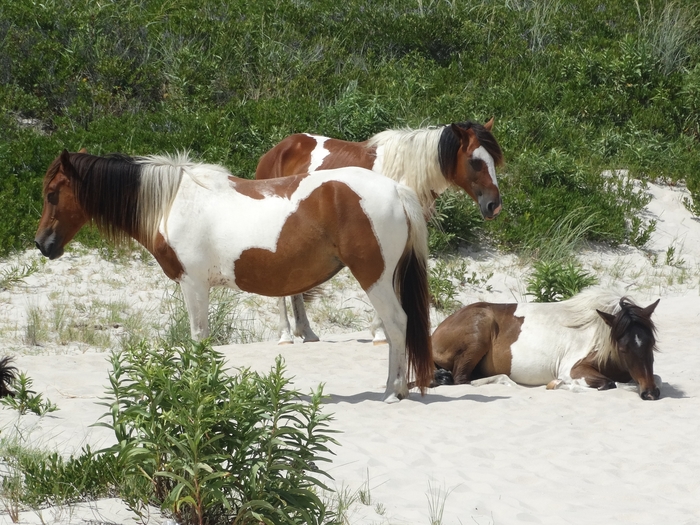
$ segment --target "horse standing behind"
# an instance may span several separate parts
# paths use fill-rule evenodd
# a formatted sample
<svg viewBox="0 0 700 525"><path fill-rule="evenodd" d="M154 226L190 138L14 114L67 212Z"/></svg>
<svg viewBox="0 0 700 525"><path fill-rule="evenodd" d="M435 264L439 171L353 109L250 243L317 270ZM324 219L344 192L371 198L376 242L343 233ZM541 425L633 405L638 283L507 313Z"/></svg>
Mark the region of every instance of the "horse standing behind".
<svg viewBox="0 0 700 525"><path fill-rule="evenodd" d="M494 167L503 164L503 154L491 131L494 118L483 125L469 121L433 128L386 130L363 142L351 142L310 134L296 134L288 136L261 157L256 170L256 179L278 178L311 171L359 165L409 186L417 193L427 218L431 215L435 199L450 186L462 189L475 201L485 219L494 219L501 210L501 199ZM296 323L294 333L306 342L318 340L318 336L311 330L301 294L291 298ZM280 343L292 343L293 339L286 313L285 299L280 297ZM372 329L375 335L375 343L384 342L384 335L375 319Z"/></svg>
<svg viewBox="0 0 700 525"><path fill-rule="evenodd" d="M479 302L467 306L445 319L432 335L434 357L437 368L434 384L464 384L476 379L505 375L517 383L531 386L546 385L548 389L574 384L601 389L615 388L615 382L637 381L642 399L655 400L661 396L653 375L654 352L656 348L655 327L650 318L660 300L643 309L625 297L593 287L568 300L557 303L523 303L501 304Z"/></svg>
<svg viewBox="0 0 700 525"><path fill-rule="evenodd" d="M386 328L389 347L389 370L385 401L394 401L408 396L407 375L411 370L422 393L432 378L432 360L429 333L429 302L427 282L427 230L418 198L409 188L359 167L331 170L266 181L252 181L235 177L223 167L192 162L186 155L137 157L115 156L102 157L64 151L48 168L44 181L44 209L34 242L44 255L52 259L62 256L64 247L86 222L94 222L106 237L117 242L133 238L153 254L166 275L180 284L188 312L193 339L207 338L209 289L213 286L225 286L267 296L296 295L317 286L347 266L363 288Z"/></svg>

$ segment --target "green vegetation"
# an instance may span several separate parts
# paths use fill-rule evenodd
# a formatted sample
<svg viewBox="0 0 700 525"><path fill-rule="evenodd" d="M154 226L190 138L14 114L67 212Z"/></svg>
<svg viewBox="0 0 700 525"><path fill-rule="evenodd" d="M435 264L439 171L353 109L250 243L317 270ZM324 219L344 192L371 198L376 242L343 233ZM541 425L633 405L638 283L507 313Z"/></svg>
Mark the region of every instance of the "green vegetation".
<svg viewBox="0 0 700 525"><path fill-rule="evenodd" d="M577 209L595 210L596 220L585 239L612 243L645 241L646 223L631 224L644 201L619 177L600 177L603 170L627 169L633 178L686 181L697 203L700 199L700 2L694 0L623 3L602 0L386 1L380 3L282 0L249 2L212 0L101 2L56 0L47 2L6 0L0 6L0 251L30 246L41 207L41 178L61 149L144 154L189 149L197 158L226 165L237 175L252 177L259 156L288 133L305 130L357 141L385 128L496 118L495 133L507 157L501 184L505 209L497 220L486 223L474 219L474 205L441 204L439 222L447 223L433 232L431 248L441 252L460 239L486 236L506 248L519 249L526 240L542 236L561 217ZM94 232L86 232L80 238L91 246L99 243Z"/></svg>
<svg viewBox="0 0 700 525"><path fill-rule="evenodd" d="M86 446L79 455L66 458L56 453L29 449L18 439L0 442L0 458L7 467L0 489L0 499L15 517L22 508L64 504L110 496L121 497L133 511L145 518L148 505L157 505L183 525L197 525L221 523L291 525L332 523L334 515L318 494L326 488L322 463L330 460L329 444L336 443L328 426L330 416L321 413L322 388L305 396L290 388L281 357L267 376L244 370L228 376L223 356L207 344L190 344L178 348L140 343L112 354L110 384L104 403L108 410L99 424L115 431L116 445L96 453Z"/></svg>

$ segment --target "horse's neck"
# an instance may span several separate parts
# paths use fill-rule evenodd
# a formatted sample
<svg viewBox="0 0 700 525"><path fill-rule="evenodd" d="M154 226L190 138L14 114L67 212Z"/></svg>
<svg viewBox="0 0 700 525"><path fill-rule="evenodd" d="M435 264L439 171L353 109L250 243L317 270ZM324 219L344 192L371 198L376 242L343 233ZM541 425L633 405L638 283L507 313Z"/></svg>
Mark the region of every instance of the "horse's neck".
<svg viewBox="0 0 700 525"><path fill-rule="evenodd" d="M430 209L434 203L435 198L448 188L449 184L440 168L438 156L438 145L441 129L429 130L390 130L377 134L368 141L368 147L376 147L377 163L381 166L380 171L383 175L408 186L414 190L418 196L424 210Z"/></svg>

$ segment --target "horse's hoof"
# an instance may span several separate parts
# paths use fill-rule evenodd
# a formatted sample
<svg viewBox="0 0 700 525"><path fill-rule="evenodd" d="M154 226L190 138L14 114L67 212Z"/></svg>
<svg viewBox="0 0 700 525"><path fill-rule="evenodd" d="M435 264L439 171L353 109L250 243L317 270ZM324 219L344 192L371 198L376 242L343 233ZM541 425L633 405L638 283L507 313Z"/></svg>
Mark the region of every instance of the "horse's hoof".
<svg viewBox="0 0 700 525"><path fill-rule="evenodd" d="M314 335L313 337L303 338L303 343L309 343L318 342L320 341L319 337Z"/></svg>
<svg viewBox="0 0 700 525"><path fill-rule="evenodd" d="M404 396L399 396L394 393L392 393L385 397L384 402L388 404L398 403L400 400L404 398Z"/></svg>
<svg viewBox="0 0 700 525"><path fill-rule="evenodd" d="M556 379L551 381L546 385L546 389L549 390L553 390L561 388L564 384L564 381L561 379Z"/></svg>
<svg viewBox="0 0 700 525"><path fill-rule="evenodd" d="M375 345L375 346L387 344L387 340L385 339L377 339L373 340L373 345Z"/></svg>

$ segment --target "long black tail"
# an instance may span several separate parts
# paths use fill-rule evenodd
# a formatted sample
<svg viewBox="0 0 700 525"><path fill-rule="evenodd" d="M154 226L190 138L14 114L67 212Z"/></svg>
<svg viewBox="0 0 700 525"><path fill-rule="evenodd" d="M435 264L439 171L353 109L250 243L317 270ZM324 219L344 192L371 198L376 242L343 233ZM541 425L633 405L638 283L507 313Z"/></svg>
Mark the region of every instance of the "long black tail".
<svg viewBox="0 0 700 525"><path fill-rule="evenodd" d="M429 293L426 264L418 257L412 247L404 256L397 268L398 280L398 286L402 307L407 316L406 343L408 358L408 369L413 371L415 383L423 395L430 385L432 380L434 367L430 334L429 301Z"/></svg>

